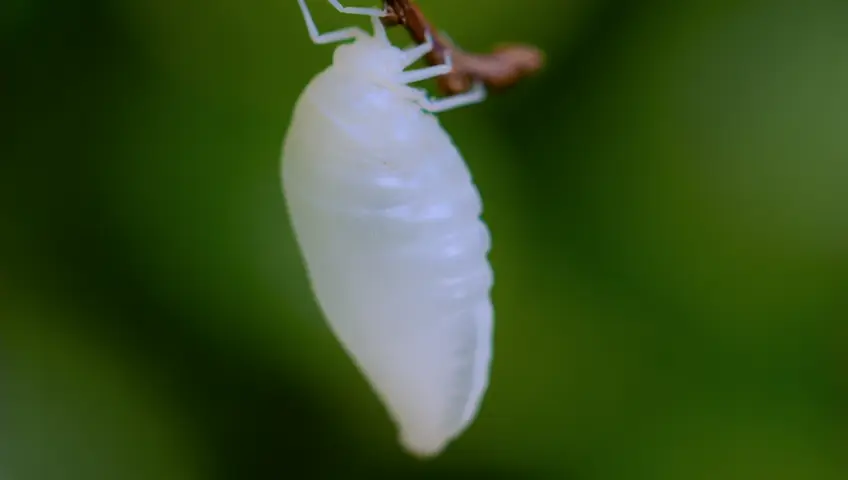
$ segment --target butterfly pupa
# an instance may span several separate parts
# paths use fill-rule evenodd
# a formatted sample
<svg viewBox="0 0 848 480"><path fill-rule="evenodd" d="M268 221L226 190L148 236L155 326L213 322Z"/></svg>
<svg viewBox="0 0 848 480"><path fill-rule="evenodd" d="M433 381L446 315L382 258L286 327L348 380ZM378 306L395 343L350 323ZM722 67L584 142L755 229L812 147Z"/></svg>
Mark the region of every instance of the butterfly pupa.
<svg viewBox="0 0 848 480"><path fill-rule="evenodd" d="M450 73L450 63L411 70L406 70L433 48L432 39L403 51L390 43L380 19L383 10L343 6L336 0L328 0L341 13L371 16L374 35L356 27L320 34L304 0L298 0L311 38L316 45L351 40L336 47L332 65L315 77L299 97L282 147L282 183L293 228L317 302L333 332L386 407L399 431L399 440L408 452L421 457L436 456L468 427L476 415L488 384L492 347L493 309L490 298L494 275L487 259L491 234L481 220L482 202L465 162L434 114L484 100L485 90L481 83L465 93L435 100L408 84Z"/></svg>

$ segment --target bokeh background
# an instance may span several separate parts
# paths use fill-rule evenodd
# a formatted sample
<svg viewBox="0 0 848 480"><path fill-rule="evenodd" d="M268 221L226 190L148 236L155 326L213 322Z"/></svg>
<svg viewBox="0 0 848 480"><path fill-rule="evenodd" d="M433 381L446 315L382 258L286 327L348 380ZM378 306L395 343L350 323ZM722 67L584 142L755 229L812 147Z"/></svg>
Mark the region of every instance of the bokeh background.
<svg viewBox="0 0 848 480"><path fill-rule="evenodd" d="M295 100L310 78L329 64L333 47L310 44L295 0L3 0L0 4L2 143L0 147L0 476L3 480L376 478L628 480L773 479L824 480L848 478L848 241L848 3L841 0L778 1L420 0L432 19L468 50L484 51L502 40L535 43L549 54L543 74L481 105L441 115L476 178L494 240L496 338L491 387L475 424L439 458L424 464L403 454L384 409L328 331L313 301L287 217L279 179L279 151ZM363 21L335 13L324 1L309 0L323 31Z"/></svg>

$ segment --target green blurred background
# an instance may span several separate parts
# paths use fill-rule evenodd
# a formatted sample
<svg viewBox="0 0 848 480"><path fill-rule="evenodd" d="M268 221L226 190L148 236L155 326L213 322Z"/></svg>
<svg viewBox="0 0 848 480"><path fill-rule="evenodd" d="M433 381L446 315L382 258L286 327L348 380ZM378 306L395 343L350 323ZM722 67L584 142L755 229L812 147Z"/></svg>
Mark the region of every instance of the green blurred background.
<svg viewBox="0 0 848 480"><path fill-rule="evenodd" d="M311 294L288 221L279 180L279 150L296 99L311 77L330 63L332 48L311 45L295 0L3 0L0 4L2 143L0 151L0 476L3 480L377 478L629 480L774 479L825 480L848 478L848 133L848 1L420 0L423 9L463 47L480 52L503 40L539 44L549 55L543 74L484 104L440 116L475 174L494 239L496 338L491 386L477 421L443 456L423 464L404 455L385 411L323 323ZM322 0L309 0L324 31L363 20L337 14Z"/></svg>

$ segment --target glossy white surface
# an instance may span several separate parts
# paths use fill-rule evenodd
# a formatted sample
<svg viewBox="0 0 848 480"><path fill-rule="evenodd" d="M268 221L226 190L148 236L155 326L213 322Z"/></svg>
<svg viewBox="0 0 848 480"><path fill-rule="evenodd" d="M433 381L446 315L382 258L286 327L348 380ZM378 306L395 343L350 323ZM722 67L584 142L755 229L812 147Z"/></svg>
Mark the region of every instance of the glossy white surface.
<svg viewBox="0 0 848 480"><path fill-rule="evenodd" d="M399 428L401 443L411 452L424 456L439 454L449 442L465 430L475 416L488 383L492 336L493 310L489 296L494 277L486 257L490 246L489 232L480 219L482 203L464 161L434 115L424 112L414 99L421 96L417 90L387 82L381 77L354 71L361 62L341 63L337 52L335 65L314 78L299 100L283 149L283 184L292 222L317 300L335 334L382 399Z"/></svg>

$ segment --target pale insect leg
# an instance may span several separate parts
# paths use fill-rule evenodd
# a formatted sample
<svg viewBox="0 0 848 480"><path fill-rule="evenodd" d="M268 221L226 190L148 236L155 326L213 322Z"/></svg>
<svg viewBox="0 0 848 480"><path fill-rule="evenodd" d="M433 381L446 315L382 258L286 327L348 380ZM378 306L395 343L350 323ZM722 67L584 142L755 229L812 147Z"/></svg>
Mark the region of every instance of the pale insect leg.
<svg viewBox="0 0 848 480"><path fill-rule="evenodd" d="M310 37L315 44L325 44L338 42L368 36L366 32L358 27L350 27L331 32L320 34L312 16L304 0L298 0ZM351 14L371 16L382 16L386 13L378 9L347 7L342 6L338 0L328 0L339 12Z"/></svg>
<svg viewBox="0 0 848 480"><path fill-rule="evenodd" d="M425 34L425 43L406 49L403 53L405 61L404 69L413 64L432 51L434 44L433 38L429 30Z"/></svg>
<svg viewBox="0 0 848 480"><path fill-rule="evenodd" d="M371 19L374 33L374 37L383 43L388 44L390 43L388 37L386 29L381 20L379 16L372 16Z"/></svg>
<svg viewBox="0 0 848 480"><path fill-rule="evenodd" d="M486 99L487 93L484 83L478 80L474 84L472 88L467 92L435 100L428 98L423 99L419 103L422 109L432 113L439 113L481 102Z"/></svg>
<svg viewBox="0 0 848 480"><path fill-rule="evenodd" d="M342 13L378 17L384 17L387 13L387 9L384 7L383 9L358 7L346 7L341 4L339 0L328 0L331 5L338 11Z"/></svg>
<svg viewBox="0 0 848 480"><path fill-rule="evenodd" d="M405 84L412 83L448 74L452 71L453 67L451 54L448 50L445 55L444 64L414 70L400 74L399 81Z"/></svg>

